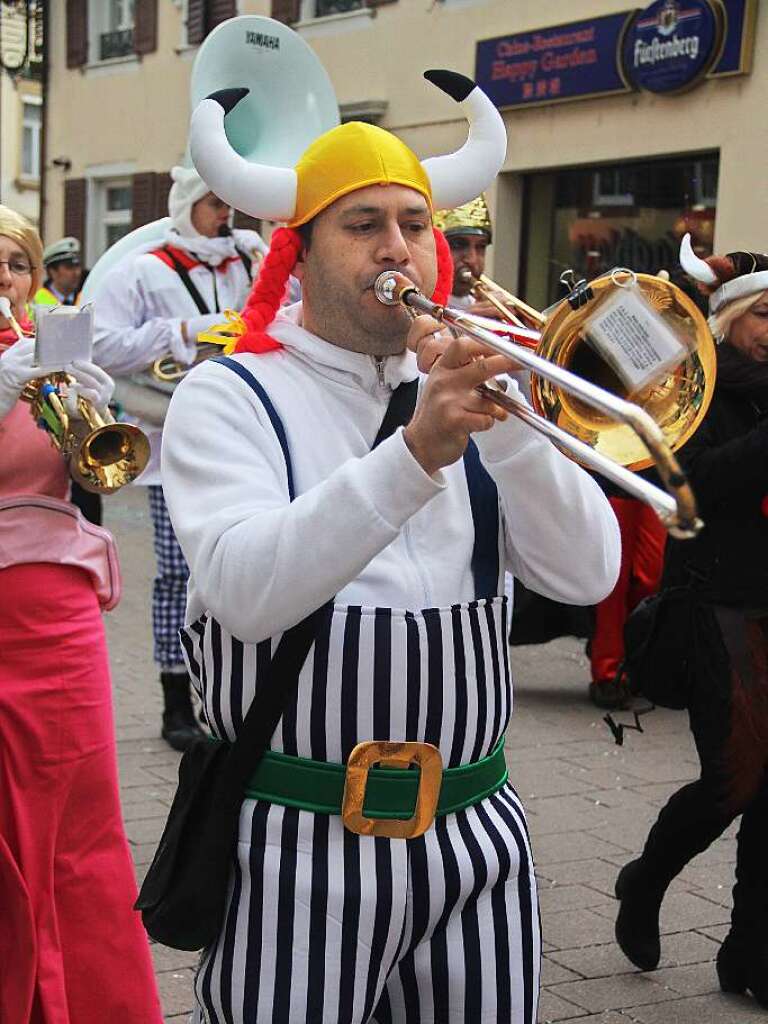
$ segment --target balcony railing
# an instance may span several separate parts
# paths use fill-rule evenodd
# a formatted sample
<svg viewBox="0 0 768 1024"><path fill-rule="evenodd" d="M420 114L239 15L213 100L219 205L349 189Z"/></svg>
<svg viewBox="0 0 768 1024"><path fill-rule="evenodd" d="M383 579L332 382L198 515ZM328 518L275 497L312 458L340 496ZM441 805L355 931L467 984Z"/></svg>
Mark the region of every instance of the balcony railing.
<svg viewBox="0 0 768 1024"><path fill-rule="evenodd" d="M316 0L315 17L319 18L335 14L344 13L361 9L365 6L364 0Z"/></svg>
<svg viewBox="0 0 768 1024"><path fill-rule="evenodd" d="M129 28L100 34L100 60L106 60L112 58L126 56L134 52L134 37L133 28Z"/></svg>

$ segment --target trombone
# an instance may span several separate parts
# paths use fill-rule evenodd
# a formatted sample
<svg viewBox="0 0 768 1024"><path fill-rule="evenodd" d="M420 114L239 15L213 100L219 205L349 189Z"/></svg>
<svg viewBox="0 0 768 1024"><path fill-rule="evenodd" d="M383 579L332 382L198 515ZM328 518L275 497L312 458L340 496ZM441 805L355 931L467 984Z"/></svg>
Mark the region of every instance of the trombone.
<svg viewBox="0 0 768 1024"><path fill-rule="evenodd" d="M479 391L552 440L580 463L603 475L652 508L672 536L682 540L694 537L702 527L692 490L659 424L642 406L628 401L521 344L503 337L480 325L471 314L432 302L406 276L394 271L385 271L375 280L374 289L377 298L385 305L401 305L449 324L532 371L533 375L554 386L554 403L558 413L566 412L565 421L584 436L579 437L492 385L480 385ZM666 490L657 487L597 450L605 424L627 425L640 441L642 450L651 456L651 463L640 459L640 464L654 464ZM708 333L700 335L700 344L709 336L709 348L705 354L701 386L689 403L694 415L678 415L675 422L678 444L688 439L702 418L710 400L714 381L714 346ZM570 324L566 340L556 339L560 351L551 354L573 357L575 344L581 339L579 320L576 329ZM547 325L563 326L557 313L563 305L566 320L571 310L566 299L548 320ZM595 291L612 284L609 279L591 283ZM584 412L584 405L593 410L591 419ZM518 332L512 326L508 332L513 338ZM691 303L692 308L703 323L703 318ZM577 400L568 405L568 395ZM545 404L537 401L534 389L534 405ZM649 275L636 275L639 281ZM669 290L675 286L663 281ZM541 341L546 341L546 328Z"/></svg>
<svg viewBox="0 0 768 1024"><path fill-rule="evenodd" d="M524 328L539 330L544 326L546 319L544 315L496 283L485 274L475 277L467 266L458 272L459 279L470 286L470 292L478 300L490 302L499 313L502 321ZM531 345L519 339L528 347L535 347L535 344Z"/></svg>

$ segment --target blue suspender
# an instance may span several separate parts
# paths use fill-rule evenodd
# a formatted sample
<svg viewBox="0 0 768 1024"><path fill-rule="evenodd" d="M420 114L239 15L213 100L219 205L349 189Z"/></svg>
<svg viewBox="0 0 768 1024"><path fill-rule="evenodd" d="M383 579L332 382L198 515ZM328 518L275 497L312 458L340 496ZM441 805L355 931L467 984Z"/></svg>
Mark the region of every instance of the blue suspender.
<svg viewBox="0 0 768 1024"><path fill-rule="evenodd" d="M476 444L471 438L464 455L464 462L475 534L471 566L474 579L476 599L497 597L499 591L499 513L498 492L495 484L482 464Z"/></svg>
<svg viewBox="0 0 768 1024"><path fill-rule="evenodd" d="M232 370L256 393L263 405L268 415L281 447L286 465L289 497L292 502L295 497L293 471L287 439L283 424L266 391L256 378L240 363L226 356L221 356L212 360L226 366Z"/></svg>
<svg viewBox="0 0 768 1024"><path fill-rule="evenodd" d="M481 463L478 450L474 442L470 440L464 458L475 538L471 564L475 587L476 599L497 597L499 588L499 511L496 485ZM237 361L222 355L212 360L230 368L256 393L266 411L281 447L286 465L290 501L295 499L293 471L287 439L283 423L264 388L249 370Z"/></svg>

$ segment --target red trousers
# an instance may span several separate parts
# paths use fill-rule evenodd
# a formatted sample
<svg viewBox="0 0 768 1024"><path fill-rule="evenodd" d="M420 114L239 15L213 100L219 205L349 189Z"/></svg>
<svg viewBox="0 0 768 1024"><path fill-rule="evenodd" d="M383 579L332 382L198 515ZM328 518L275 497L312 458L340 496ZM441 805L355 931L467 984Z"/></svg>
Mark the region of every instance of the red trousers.
<svg viewBox="0 0 768 1024"><path fill-rule="evenodd" d="M623 629L627 617L642 599L658 591L662 574L666 531L653 511L644 503L636 499L610 497L609 501L616 515L620 528L622 549L620 574L616 586L610 595L596 606L595 626L591 644L591 673L593 682L605 681L614 677L624 655Z"/></svg>
<svg viewBox="0 0 768 1024"><path fill-rule="evenodd" d="M37 563L0 569L0 1021L12 1024L157 1024L162 1020L147 939L138 914L131 909L137 888L119 805L109 668L101 614L88 575L77 567Z"/></svg>

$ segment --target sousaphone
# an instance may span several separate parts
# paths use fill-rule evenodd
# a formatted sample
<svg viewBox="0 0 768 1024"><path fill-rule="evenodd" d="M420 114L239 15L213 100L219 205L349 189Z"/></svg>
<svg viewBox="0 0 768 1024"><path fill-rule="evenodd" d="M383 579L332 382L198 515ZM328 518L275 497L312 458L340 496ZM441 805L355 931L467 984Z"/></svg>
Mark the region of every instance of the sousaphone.
<svg viewBox="0 0 768 1024"><path fill-rule="evenodd" d="M211 32L200 47L193 66L190 84L191 110L203 98L221 89L246 87L249 93L226 118L225 129L230 145L247 161L291 168L314 139L339 124L338 104L328 75L313 50L298 34L282 23L266 17L247 15L224 21ZM120 239L98 259L86 280L81 301L98 303L100 286L107 274L119 264L160 246L172 221L167 216L140 227ZM155 379L149 371L116 380L116 397L129 412L161 425L174 385ZM188 153L183 164L192 166Z"/></svg>

